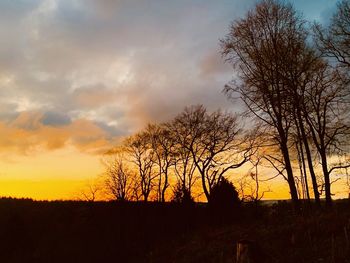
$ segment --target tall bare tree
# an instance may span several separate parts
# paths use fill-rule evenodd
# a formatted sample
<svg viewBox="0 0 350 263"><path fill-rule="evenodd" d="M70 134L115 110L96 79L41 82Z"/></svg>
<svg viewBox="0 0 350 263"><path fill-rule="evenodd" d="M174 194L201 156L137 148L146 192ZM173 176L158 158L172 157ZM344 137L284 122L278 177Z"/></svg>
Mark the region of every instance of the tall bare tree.
<svg viewBox="0 0 350 263"><path fill-rule="evenodd" d="M271 148L274 147L271 143L268 143L268 137L266 133L266 127L263 125L256 127L250 131L249 137L252 141L253 154L250 158L249 163L251 164L251 168L249 169L247 174L242 178L240 184L241 186L242 198L246 200L255 202L256 203L264 197L267 192L270 192L270 188L262 190L261 183L262 178L260 174L260 169L264 164L267 152L271 152ZM249 189L249 194L244 194L243 186Z"/></svg>
<svg viewBox="0 0 350 263"><path fill-rule="evenodd" d="M332 167L329 161L329 156L339 153L343 153L347 144L348 136L350 131L349 120L349 92L344 82L344 78L339 71L332 68L324 61L320 61L318 68L313 77L313 81L309 83L310 87L306 89L303 101L304 105L304 114L311 133L314 144L320 157L324 179L324 187L327 205L331 204L331 184L330 175L332 171L347 167L347 164L343 165L336 165Z"/></svg>
<svg viewBox="0 0 350 263"><path fill-rule="evenodd" d="M295 140L295 145L297 153L299 167L300 175L300 180L302 183L302 195L303 199L308 198L306 199L310 200L310 195L309 190L306 164L304 154L304 146L301 140L301 136L299 132L298 133ZM318 204L319 204L319 194L318 196L318 200L316 197L315 199ZM318 188L316 188L317 192L318 194Z"/></svg>
<svg viewBox="0 0 350 263"><path fill-rule="evenodd" d="M226 60L233 64L238 71L239 79L226 86L225 92L230 95L238 93L250 112L277 132L276 140L278 141L284 164L292 200L298 205L298 196L291 163L289 150L290 130L293 124L292 111L290 107L289 87L285 80L287 67L297 68L295 59L296 52L305 50L299 47L305 43L307 35L304 25L304 21L297 16L291 5L272 0L266 0L256 5L255 9L248 12L245 18L235 21L231 26L229 34L221 41L222 47L222 53Z"/></svg>
<svg viewBox="0 0 350 263"><path fill-rule="evenodd" d="M322 26L318 24L315 25L314 30L316 34L316 43L319 49L323 55L329 57L334 58L342 65L350 69L350 0L342 0L338 4L336 13L332 17L329 27L326 29L322 28Z"/></svg>

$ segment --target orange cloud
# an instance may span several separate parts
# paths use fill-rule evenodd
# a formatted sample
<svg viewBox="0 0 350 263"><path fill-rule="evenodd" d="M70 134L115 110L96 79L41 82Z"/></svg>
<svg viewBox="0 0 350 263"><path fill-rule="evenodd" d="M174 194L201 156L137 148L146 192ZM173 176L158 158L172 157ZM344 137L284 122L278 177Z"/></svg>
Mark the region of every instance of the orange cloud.
<svg viewBox="0 0 350 263"><path fill-rule="evenodd" d="M76 96L76 100L77 104L81 107L92 108L98 107L109 104L115 100L116 100L117 96L115 91L107 89L102 85L91 86L93 87L84 88L80 88L74 91L74 95Z"/></svg>
<svg viewBox="0 0 350 263"><path fill-rule="evenodd" d="M72 145L83 152L94 153L100 153L110 148L116 139L109 136L107 132L91 121L82 119L77 119L66 125L57 126L45 125L42 122L43 114L39 112L21 112L16 119L10 122L0 122L0 132L2 135L0 138L0 153L5 154L30 154L41 149L52 150L61 148L68 145Z"/></svg>

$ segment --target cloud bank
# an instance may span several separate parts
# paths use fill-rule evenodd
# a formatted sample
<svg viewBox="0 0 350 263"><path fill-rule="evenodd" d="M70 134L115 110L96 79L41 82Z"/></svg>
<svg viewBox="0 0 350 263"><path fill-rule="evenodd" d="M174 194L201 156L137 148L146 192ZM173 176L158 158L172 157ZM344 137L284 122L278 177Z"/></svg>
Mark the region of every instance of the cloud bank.
<svg viewBox="0 0 350 263"><path fill-rule="evenodd" d="M0 141L0 153L8 150L23 154L38 148L55 149L71 144L84 151L99 152L122 136L127 135L141 128L146 122L167 120L187 106L193 104L204 104L210 109L222 108L239 111L239 106L230 104L221 92L224 85L231 79L232 69L221 60L219 53L219 38L224 37L231 21L243 15L257 1L249 0L225 0L217 1L205 0L179 1L147 0L44 0L16 1L6 0L0 2L0 129L2 135ZM326 13L333 5L328 4L321 8L320 1L314 0L305 5L300 1L295 2L296 8L303 8L314 17L315 9L319 15Z"/></svg>

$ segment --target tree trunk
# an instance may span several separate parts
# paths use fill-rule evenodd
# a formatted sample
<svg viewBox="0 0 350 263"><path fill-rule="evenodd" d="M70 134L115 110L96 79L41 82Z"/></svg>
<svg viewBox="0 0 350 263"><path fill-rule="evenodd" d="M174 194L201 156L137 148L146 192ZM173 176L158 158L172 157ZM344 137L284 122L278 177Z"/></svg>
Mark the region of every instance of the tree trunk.
<svg viewBox="0 0 350 263"><path fill-rule="evenodd" d="M157 196L158 200L158 201L162 202L162 164L160 160L158 158L159 172L159 179L157 192L158 198Z"/></svg>
<svg viewBox="0 0 350 263"><path fill-rule="evenodd" d="M299 202L297 190L295 184L295 182L292 168L289 155L289 152L286 141L282 136L283 140L282 138L280 145L282 154L284 159L286 172L287 172L287 180L289 185L291 197L293 203L295 208L299 208Z"/></svg>
<svg viewBox="0 0 350 263"><path fill-rule="evenodd" d="M298 116L300 132L301 132L301 135L305 149L306 156L307 158L310 175L312 182L314 194L315 201L319 206L320 202L320 195L318 190L318 186L315 173L314 171L311 153L309 145L305 131L304 124L302 121L301 116ZM300 113L301 112L297 113L300 114Z"/></svg>
<svg viewBox="0 0 350 263"><path fill-rule="evenodd" d="M322 148L320 154L321 155L322 167L323 172L324 176L325 192L326 202L326 204L329 208L332 204L331 191L331 188L330 175L328 170L327 157L325 152Z"/></svg>
<svg viewBox="0 0 350 263"><path fill-rule="evenodd" d="M308 182L306 168L304 153L303 145L302 141L299 141L300 145L300 157L302 164L302 169L304 177L305 186L306 196L309 202L310 200L310 196Z"/></svg>
<svg viewBox="0 0 350 263"><path fill-rule="evenodd" d="M200 172L201 174L202 184L203 190L207 200L209 203L210 195L210 194L208 190L206 184L204 171L203 174L201 170Z"/></svg>
<svg viewBox="0 0 350 263"><path fill-rule="evenodd" d="M161 199L162 202L165 202L165 194L166 190L168 187L168 173L167 170L164 174L164 185L162 190Z"/></svg>

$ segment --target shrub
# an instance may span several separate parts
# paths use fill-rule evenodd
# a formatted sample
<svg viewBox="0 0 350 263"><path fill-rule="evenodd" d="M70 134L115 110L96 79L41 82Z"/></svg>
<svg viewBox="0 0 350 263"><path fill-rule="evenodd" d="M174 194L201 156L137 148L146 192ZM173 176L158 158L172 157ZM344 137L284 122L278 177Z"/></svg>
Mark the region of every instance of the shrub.
<svg viewBox="0 0 350 263"><path fill-rule="evenodd" d="M172 201L176 203L187 204L193 204L194 202L194 200L189 190L185 187L179 183L175 187L172 199Z"/></svg>
<svg viewBox="0 0 350 263"><path fill-rule="evenodd" d="M231 182L224 178L222 178L212 189L210 195L209 202L209 206L216 209L232 209L239 206L240 202L240 200L238 194L235 187L234 186Z"/></svg>

